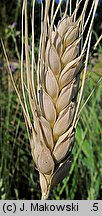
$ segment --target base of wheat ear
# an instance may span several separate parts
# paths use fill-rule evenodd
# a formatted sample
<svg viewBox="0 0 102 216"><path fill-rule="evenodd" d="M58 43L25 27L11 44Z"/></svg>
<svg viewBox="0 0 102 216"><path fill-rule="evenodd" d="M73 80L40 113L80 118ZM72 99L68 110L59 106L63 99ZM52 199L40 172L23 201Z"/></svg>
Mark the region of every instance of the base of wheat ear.
<svg viewBox="0 0 102 216"><path fill-rule="evenodd" d="M72 162L71 151L74 143L76 122L77 122L78 118L79 109L82 97L86 74L87 65L94 18L96 12L98 1L94 0L90 8L90 12L88 16L86 16L86 11L88 6L89 0L81 0L76 2L75 10L71 14L73 1L66 1L65 11L61 13L61 17L56 26L55 24L55 20L61 8L63 1L59 0L56 10L54 6L55 1L48 0L41 3L42 7L41 14L41 32L38 59L38 63L36 64L34 53L34 14L35 0L33 1L32 16L32 55L29 54L28 37L27 4L27 0L24 0L22 10L22 43L21 66L21 76L22 96L18 91L12 78L13 83L21 104L24 114L25 121L29 135L32 155L40 177L40 183L42 194L42 199L47 199L51 188L57 185L63 178L67 176ZM80 16L78 16L78 10L80 9L80 5L84 5ZM83 39L83 35L86 29L87 32L85 42ZM81 82L80 79L80 74L83 66L83 72ZM37 87L35 85L35 73L36 71ZM24 42L25 44L25 63L24 60ZM70 17L66 14L70 8ZM25 42L24 39L24 25L25 27ZM32 57L30 65L30 56Z"/></svg>

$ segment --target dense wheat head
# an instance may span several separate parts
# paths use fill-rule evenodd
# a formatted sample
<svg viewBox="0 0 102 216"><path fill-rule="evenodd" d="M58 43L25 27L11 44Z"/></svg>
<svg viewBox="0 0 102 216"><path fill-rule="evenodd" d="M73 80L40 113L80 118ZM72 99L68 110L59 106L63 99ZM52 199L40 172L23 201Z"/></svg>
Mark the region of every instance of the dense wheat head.
<svg viewBox="0 0 102 216"><path fill-rule="evenodd" d="M49 33L45 52L44 67L44 79L43 86L41 92L42 95L41 100L41 112L42 114L39 118L40 131L39 136L40 142L38 152L34 149L34 155L37 156L36 164L40 173L40 182L43 193L43 196L46 196L49 186L56 183L58 177L57 176L60 172L59 178L59 182L62 175L61 171L62 167L68 158L74 141L74 131L72 128L72 124L75 112L76 102L76 97L78 92L80 63L77 58L78 56L79 41L78 38L78 25L74 22L73 22L71 17L66 17L61 20L55 30L50 30L49 28ZM70 167L67 165L67 170Z"/></svg>
<svg viewBox="0 0 102 216"><path fill-rule="evenodd" d="M35 0L33 1L32 16L32 52L30 56L29 51L29 46L28 41L27 0L24 0L22 10L22 43L21 66L21 76L22 96L15 87L18 96L23 109L26 126L29 133L29 137L32 155L37 169L39 173L42 195L42 199L47 199L50 189L57 185L62 179L68 175L72 160L71 151L74 143L76 123L79 117L78 115L84 87L91 38L93 23L98 1L94 0L90 8L90 12L88 16L85 16L89 0L84 0L76 1L76 5L74 11L72 11L73 1L66 1L65 10L61 12L61 17L55 26L55 22L57 15L61 10L62 0L59 1L56 10L55 7L55 1L53 0L42 1L41 18L41 33L39 45L38 62L36 63L34 55L34 14ZM81 13L78 17L78 12L80 6L84 5ZM83 39L83 35L86 29L87 26L87 32L85 42ZM24 43L25 45L25 63L24 60ZM83 70L82 78L80 81L80 74ZM35 77L37 80L37 86L35 86ZM70 15L66 14L70 10ZM24 31L25 33L25 42L24 39Z"/></svg>
<svg viewBox="0 0 102 216"><path fill-rule="evenodd" d="M35 120L35 127L36 133L31 140L31 146L35 145L34 146L33 150L33 157L40 174L40 181L41 187L43 194L43 198L46 196L52 184L56 184L57 176L60 172L59 181L62 175L60 171L66 160L69 156L74 140L74 131L72 128L72 124L75 112L76 102L76 96L78 91L79 79L80 61L78 61L78 50L79 46L78 33L78 25L74 22L73 22L71 17L66 16L65 18L61 20L55 30L49 28L49 33L45 51L44 62L43 80L43 84L39 92L40 102L40 108L41 112L37 115L37 123ZM69 166L65 167L69 169Z"/></svg>

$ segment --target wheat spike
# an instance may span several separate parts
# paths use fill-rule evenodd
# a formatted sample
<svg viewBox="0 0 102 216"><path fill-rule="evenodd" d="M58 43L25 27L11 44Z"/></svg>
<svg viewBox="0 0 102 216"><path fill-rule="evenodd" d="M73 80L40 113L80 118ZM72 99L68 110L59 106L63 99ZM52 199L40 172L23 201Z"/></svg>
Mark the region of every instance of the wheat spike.
<svg viewBox="0 0 102 216"><path fill-rule="evenodd" d="M92 30L93 21L98 2L99 1L93 1L90 14L85 21L85 14L89 0L86 0L80 17L76 19L78 9L80 6L81 1L76 1L76 7L72 15L68 16L67 13L68 1L66 4L65 12L55 27L54 23L55 19L59 9L60 9L62 1L60 1L54 14L54 1L45 1L45 13L44 18L42 17L42 25L40 43L38 64L37 71L37 95L35 90L34 81L30 76L29 58L27 44L28 39L26 35L25 39L26 59L28 96L34 120L34 125L32 125L32 132L30 135L30 142L32 151L32 155L39 173L40 179L40 183L42 194L42 199L47 199L51 188L59 183L67 174L70 168L72 160L71 151L74 143L75 133L75 125L82 97L86 73L86 68L88 60ZM81 66L84 65L82 58L85 54L85 50L87 47L85 66L80 92L79 89ZM25 1L25 34L27 35L27 2ZM82 40L85 29L89 22L89 30L88 30L86 39L84 44L82 44ZM52 7L51 12L51 21L49 15L49 8ZM93 17L90 24L89 21L91 15ZM34 41L34 32L32 35L32 41ZM43 2L42 4L42 13L43 15ZM34 3L33 5L33 14L34 12ZM70 14L71 12L71 4L70 6ZM33 67L33 60L32 62L32 69ZM77 100L78 91L79 96ZM33 99L31 102L31 95Z"/></svg>
<svg viewBox="0 0 102 216"><path fill-rule="evenodd" d="M43 199L47 194L49 189L48 188L57 181L57 176L60 172L59 179L61 174L60 171L65 162L66 164L66 158L70 151L73 145L75 132L72 128L72 122L74 117L76 102L76 96L78 91L79 79L79 74L80 66L79 68L80 61L77 60L78 54L78 48L79 44L78 35L78 25L73 21L71 17L67 16L61 20L55 30L49 29L48 39L45 52L44 71L44 78L42 87L41 108L41 116L39 116L39 141L40 143L38 148L38 143L34 142L35 148L33 153L35 158L37 157L36 161L36 165L40 173L40 182L43 195ZM36 125L35 127L37 132Z"/></svg>
<svg viewBox="0 0 102 216"><path fill-rule="evenodd" d="M30 67L30 60L28 44L28 32L27 9L27 0L24 0L22 10L22 43L21 66L21 77L22 95L18 92L10 70L8 59L3 45L3 47L9 70L12 81L22 107L24 114L25 121L27 129L28 130L32 156L36 165L40 178L40 183L42 194L42 199L47 199L51 188L56 185L68 174L72 161L71 152L74 142L77 119L82 98L85 81L92 31L93 22L98 3L98 0L93 1L88 17L85 16L86 11L89 0L84 0L83 9L81 15L76 19L78 10L82 1L77 0L75 9L72 15L71 14L72 9L70 5L68 6L68 1L66 1L66 7L61 19L55 27L55 19L59 10L61 9L62 0L60 0L55 11L54 10L54 1L49 0L45 1L45 10L42 2L41 23L41 32L39 50L37 66L34 55L34 14L35 0L33 1L32 18L32 61ZM24 14L25 16L25 65L23 60L24 38ZM83 35L87 25L89 25L85 41L83 44ZM37 77L37 92L34 83L34 71L36 71ZM83 78L81 82L80 80L81 66L84 66ZM67 15L68 7L70 8L70 16ZM51 8L51 17L49 14L49 8ZM83 57L85 55L85 62L84 64ZM26 71L24 70L26 65ZM29 101L29 107L27 106ZM80 91L79 88L79 83L80 85Z"/></svg>

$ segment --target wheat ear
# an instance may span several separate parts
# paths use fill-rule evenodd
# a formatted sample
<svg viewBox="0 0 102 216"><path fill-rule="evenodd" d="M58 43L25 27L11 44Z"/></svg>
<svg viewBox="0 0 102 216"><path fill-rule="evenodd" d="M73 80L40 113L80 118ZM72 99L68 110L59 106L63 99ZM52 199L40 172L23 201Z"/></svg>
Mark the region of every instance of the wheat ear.
<svg viewBox="0 0 102 216"><path fill-rule="evenodd" d="M42 1L46 4L42 3L41 20L41 32L38 57L38 62L36 65L34 54L34 14L35 0L33 1L32 18L32 58L30 63L30 58L28 44L28 39L27 0L24 0L22 10L22 43L21 66L21 78L22 94L19 93L14 82L5 50L4 50L10 73L11 78L23 109L25 121L29 135L32 155L40 177L40 183L42 194L42 199L47 199L51 188L56 185L68 174L72 161L71 152L74 142L75 130L77 123L77 118L79 118L80 108L80 104L82 99L84 86L85 82L88 59L94 18L99 0L94 0L91 6L89 15L86 17L86 12L89 0L85 0L83 3L83 9L81 15L77 18L77 13L83 0L76 1L76 6L74 11L72 14L72 1L66 1L65 11L61 13L61 18L55 27L55 21L57 14L61 8L62 0L60 0L55 11L54 8L54 0ZM24 54L24 25L25 27L25 64L23 60ZM86 39L83 44L83 36L87 26L88 29ZM82 66L84 68L82 81L80 81L80 75ZM35 72L37 79L37 89L35 85ZM68 10L70 11L70 16L66 15ZM51 16L49 13L49 8L51 8ZM24 23L24 18L25 20L25 26Z"/></svg>
<svg viewBox="0 0 102 216"><path fill-rule="evenodd" d="M56 185L68 174L72 161L71 152L74 142L76 122L82 97L86 74L86 69L88 60L90 45L93 23L98 1L93 1L89 15L86 19L85 15L89 0L85 1L81 15L76 19L78 10L82 1L76 1L76 7L72 15L71 12L71 5L69 5L70 11L70 16L67 15L68 5L67 1L65 11L63 14L56 27L55 24L55 19L59 10L60 10L62 1L60 0L56 10L54 12L54 0L51 5L51 0L45 1L45 10L42 2L41 32L38 62L37 66L35 65L34 52L34 10L35 0L33 4L32 21L32 71L30 74L30 64L28 46L27 7L27 0L24 1L25 15L25 42L26 60L27 90L33 121L30 137L30 142L32 153L32 155L39 173L40 179L40 183L42 194L42 199L47 199L51 188ZM24 80L22 80L22 86L26 112L28 112L27 106L25 100ZM34 84L34 68L37 73L37 93ZM83 44L83 35L87 25L89 26L85 42ZM83 79L80 85L80 79L81 67L84 67ZM51 18L49 15L49 9L51 6ZM85 64L82 57L86 55ZM91 21L89 24L90 18L91 16ZM79 89L79 84L80 86L80 92Z"/></svg>
<svg viewBox="0 0 102 216"><path fill-rule="evenodd" d="M84 25L84 20L85 12L87 7L88 1L85 1L85 5L83 9L82 13L78 20L74 20L80 3L76 3L76 8L71 17L67 16L65 12L63 16L59 22L57 26L53 26L54 22L54 18L53 18L48 30L46 44L42 50L43 56L41 68L40 73L40 82L41 86L39 89L39 97L40 113L38 117L39 121L38 125L35 124L35 130L37 131L37 125L39 130L38 137L34 135L36 138L36 140L32 139L31 146L35 146L33 150L33 154L36 165L39 171L40 178L40 182L42 193L42 198L46 199L48 196L50 188L58 184L67 174L70 168L72 159L71 156L71 150L73 146L75 133L75 123L77 118L78 110L81 101L86 71L87 59L89 52L90 43L88 43L88 39L91 41L92 21L89 28L88 36L85 43L80 51L81 42L85 27L88 21L89 17L88 17ZM82 61L83 55L87 44L88 44L86 58L86 62L84 72L84 76L80 93L79 98L79 104L77 104L77 98L79 83ZM81 19L83 19L83 27L79 26L82 24ZM94 17L94 10L92 15L91 12L92 18ZM45 17L45 23L46 21L46 15ZM46 12L47 10L47 5L46 6ZM92 7L93 10L94 3ZM46 24L45 29L46 31Z"/></svg>

